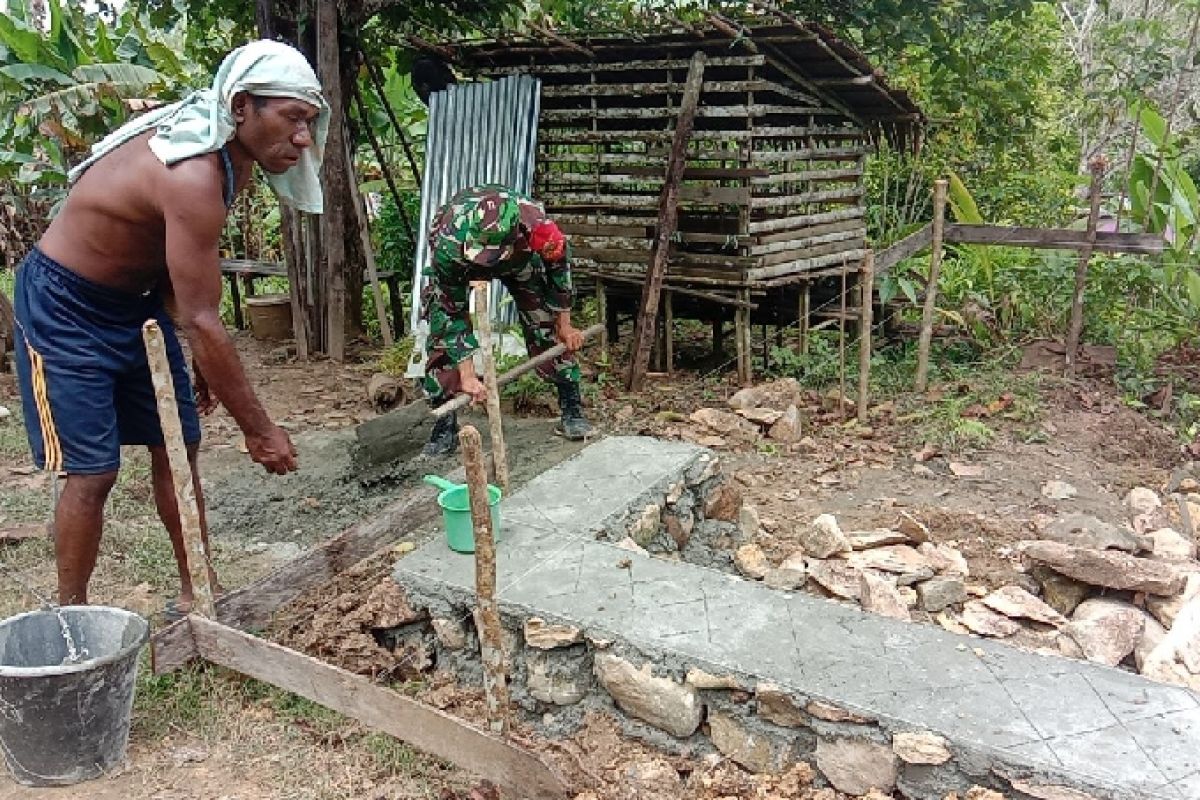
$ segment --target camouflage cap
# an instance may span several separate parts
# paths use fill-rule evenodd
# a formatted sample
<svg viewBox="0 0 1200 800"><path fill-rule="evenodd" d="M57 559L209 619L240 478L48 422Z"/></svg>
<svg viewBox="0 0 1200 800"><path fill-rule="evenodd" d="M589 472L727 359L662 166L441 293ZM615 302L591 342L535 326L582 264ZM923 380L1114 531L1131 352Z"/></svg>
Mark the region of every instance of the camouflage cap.
<svg viewBox="0 0 1200 800"><path fill-rule="evenodd" d="M483 198L475 208L475 218L471 227L477 235L479 243L485 246L495 246L504 244L516 228L520 218L520 209L517 200L505 193L497 194Z"/></svg>

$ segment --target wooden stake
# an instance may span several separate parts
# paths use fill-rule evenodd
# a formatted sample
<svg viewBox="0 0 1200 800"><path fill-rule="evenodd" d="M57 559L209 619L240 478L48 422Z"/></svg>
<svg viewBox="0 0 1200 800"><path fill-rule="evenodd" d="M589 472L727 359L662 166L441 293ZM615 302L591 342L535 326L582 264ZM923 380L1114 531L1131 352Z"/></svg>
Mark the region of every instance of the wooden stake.
<svg viewBox="0 0 1200 800"><path fill-rule="evenodd" d="M503 734L508 727L509 705L505 658L499 613L495 598L496 572L495 551L488 497L488 489L480 434L473 426L465 425L459 434L474 527L477 605L475 617L480 640L485 695L490 728L494 733Z"/></svg>
<svg viewBox="0 0 1200 800"><path fill-rule="evenodd" d="M322 183L326 200L321 218L321 239L325 257L325 272L328 290L324 305L327 316L326 352L333 361L340 362L345 359L345 319L346 301L345 282L344 203L349 194L349 166L346 162L345 135L338 42L339 24L336 0L317 0L318 73L322 86L322 92L330 108L330 116L324 163L322 167Z"/></svg>
<svg viewBox="0 0 1200 800"><path fill-rule="evenodd" d="M665 359L666 361L665 370L668 376L673 375L674 353L674 325L673 302L673 292L667 291L664 298L664 309Z"/></svg>
<svg viewBox="0 0 1200 800"><path fill-rule="evenodd" d="M861 288L860 346L859 351L859 382L857 406L857 418L860 423L868 423L868 408L873 329L873 316L874 252L869 250L864 259L860 278Z"/></svg>
<svg viewBox="0 0 1200 800"><path fill-rule="evenodd" d="M698 50L692 57L679 113L658 210L658 230L652 249L635 330L635 339L627 386L632 391L641 390L653 345L660 296L670 254L671 242L678 224L678 197L686 162L687 146L691 136L702 87L706 55Z"/></svg>
<svg viewBox="0 0 1200 800"><path fill-rule="evenodd" d="M603 279L597 276L595 282L595 293L597 320L601 323L605 323L608 315L606 288ZM603 361L608 362L610 342L606 326L601 332L600 347L600 354Z"/></svg>
<svg viewBox="0 0 1200 800"><path fill-rule="evenodd" d="M214 600L207 567L210 562L204 543L193 475L184 440L177 404L174 384L161 329L156 321L152 319L143 324L143 336L174 488L186 552L187 568L193 591L192 613L198 613L210 618L214 617Z"/></svg>
<svg viewBox="0 0 1200 800"><path fill-rule="evenodd" d="M929 280L926 289L918 347L918 360L915 387L917 392L923 392L927 389L929 360L931 344L933 319L936 306L937 290L943 256L943 247L945 227L945 211L948 186L948 181L941 179L934 183L934 217L932 227L932 245Z"/></svg>
<svg viewBox="0 0 1200 800"><path fill-rule="evenodd" d="M486 407L492 446L493 472L497 484L507 495L510 487L506 447L502 428L501 401L496 368L489 305L489 284L482 281L474 285L476 311L478 320L476 324L484 370L484 381L487 391Z"/></svg>
<svg viewBox="0 0 1200 800"><path fill-rule="evenodd" d="M1075 282L1066 347L1066 371L1069 377L1076 374L1079 347L1082 334L1084 304L1087 274L1094 248L1100 212L1102 183L1108 162L1102 157L1096 157L1089 165L1091 176L1091 184L1089 194L1089 216L1087 222L1085 246L1081 250L1075 273Z"/></svg>
<svg viewBox="0 0 1200 800"><path fill-rule="evenodd" d="M379 279L365 205L365 199L359 191L356 180L349 182L348 187L355 211L360 232L360 238L366 263L368 278L371 285L374 302L384 345L389 347L395 343ZM354 163L350 149L347 143L347 166L353 174Z"/></svg>

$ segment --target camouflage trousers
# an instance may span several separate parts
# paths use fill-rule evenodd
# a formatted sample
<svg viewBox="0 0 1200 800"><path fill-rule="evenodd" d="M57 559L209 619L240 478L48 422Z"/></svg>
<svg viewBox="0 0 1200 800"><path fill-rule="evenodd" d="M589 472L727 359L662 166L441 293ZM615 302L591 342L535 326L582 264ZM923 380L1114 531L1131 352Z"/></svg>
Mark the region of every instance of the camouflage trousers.
<svg viewBox="0 0 1200 800"><path fill-rule="evenodd" d="M426 370L423 385L435 407L461 391L460 376L456 365L478 348L474 335L465 326L464 317L448 312L452 309L465 308L469 287L465 274L461 280L440 280L435 276L430 278L422 294L422 317L431 323L426 349ZM498 276L516 304L520 325L528 355L532 358L556 345L555 322L558 312L551 310L546 303L547 289L541 270L523 269L514 274ZM556 383L563 381L580 382L580 371L577 360L570 354L564 354L536 368L537 374L545 380Z"/></svg>

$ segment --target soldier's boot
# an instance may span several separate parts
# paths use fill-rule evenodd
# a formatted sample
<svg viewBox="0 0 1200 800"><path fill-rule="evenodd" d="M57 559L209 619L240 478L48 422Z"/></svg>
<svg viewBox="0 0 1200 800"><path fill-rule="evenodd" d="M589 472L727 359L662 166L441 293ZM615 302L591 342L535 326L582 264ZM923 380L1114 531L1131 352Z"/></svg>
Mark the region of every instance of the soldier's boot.
<svg viewBox="0 0 1200 800"><path fill-rule="evenodd" d="M570 380L555 381L558 393L561 416L560 422L556 428L555 433L569 440L577 441L586 439L594 434L594 429L584 416L579 382Z"/></svg>
<svg viewBox="0 0 1200 800"><path fill-rule="evenodd" d="M457 413L452 412L437 419L433 428L429 442L424 446L422 453L426 456L436 456L452 454L457 451L458 445L457 436L458 432Z"/></svg>

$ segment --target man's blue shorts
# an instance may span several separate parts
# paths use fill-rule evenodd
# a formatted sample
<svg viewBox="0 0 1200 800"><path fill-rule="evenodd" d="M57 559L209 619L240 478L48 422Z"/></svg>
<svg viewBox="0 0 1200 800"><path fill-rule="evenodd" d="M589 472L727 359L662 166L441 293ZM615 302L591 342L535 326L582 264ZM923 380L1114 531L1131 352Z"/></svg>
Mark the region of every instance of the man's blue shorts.
<svg viewBox="0 0 1200 800"><path fill-rule="evenodd" d="M193 391L180 343L158 291L138 295L94 284L34 248L17 269L14 299L17 338L16 361L28 438L35 463L42 469L78 474L99 474L119 468L121 445L163 445L163 436L142 336L142 324L151 317L157 320L164 334L185 441L190 444L200 442L201 432Z"/></svg>

